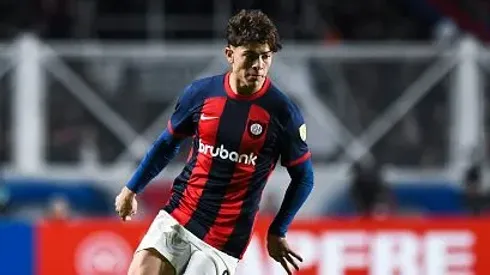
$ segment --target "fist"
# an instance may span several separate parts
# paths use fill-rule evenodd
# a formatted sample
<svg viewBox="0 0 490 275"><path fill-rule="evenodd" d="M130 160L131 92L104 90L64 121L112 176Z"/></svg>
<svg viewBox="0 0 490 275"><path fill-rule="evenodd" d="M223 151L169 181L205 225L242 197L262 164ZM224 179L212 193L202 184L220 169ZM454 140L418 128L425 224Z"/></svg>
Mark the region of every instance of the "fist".
<svg viewBox="0 0 490 275"><path fill-rule="evenodd" d="M120 217L123 221L131 220L131 217L136 213L137 209L137 205L136 194L132 191L126 187L124 187L119 194L115 199L115 204L114 202L116 212Z"/></svg>

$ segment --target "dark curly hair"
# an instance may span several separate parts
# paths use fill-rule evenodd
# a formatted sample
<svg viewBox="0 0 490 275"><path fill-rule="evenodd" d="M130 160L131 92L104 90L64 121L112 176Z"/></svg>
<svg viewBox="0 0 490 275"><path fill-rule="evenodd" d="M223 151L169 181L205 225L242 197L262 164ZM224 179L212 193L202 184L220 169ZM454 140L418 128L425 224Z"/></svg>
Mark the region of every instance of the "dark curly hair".
<svg viewBox="0 0 490 275"><path fill-rule="evenodd" d="M267 43L273 52L278 52L282 48L278 31L274 24L266 14L259 10L241 10L240 12L229 19L226 31L226 36L228 45L235 46L241 46L253 43Z"/></svg>

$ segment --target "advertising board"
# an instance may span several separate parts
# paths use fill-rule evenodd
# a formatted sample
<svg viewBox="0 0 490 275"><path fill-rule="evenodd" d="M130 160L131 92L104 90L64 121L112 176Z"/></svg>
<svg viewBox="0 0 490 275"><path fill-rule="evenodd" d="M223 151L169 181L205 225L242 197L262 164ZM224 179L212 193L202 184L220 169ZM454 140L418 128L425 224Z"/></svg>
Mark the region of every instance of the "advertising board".
<svg viewBox="0 0 490 275"><path fill-rule="evenodd" d="M381 221L363 220L305 220L295 222L288 234L288 242L304 259L298 275L445 275L463 274L467 275L490 274L490 261L486 260L490 243L490 220L465 218L429 219L395 219ZM56 274L113 275L125 274L134 250L149 224L148 222L136 222L124 223L117 221L93 220L89 221L52 224L42 224L38 226L38 275ZM267 255L265 240L269 219L259 219L252 240L243 260L239 266L238 274L273 275L285 274L281 266L270 259Z"/></svg>

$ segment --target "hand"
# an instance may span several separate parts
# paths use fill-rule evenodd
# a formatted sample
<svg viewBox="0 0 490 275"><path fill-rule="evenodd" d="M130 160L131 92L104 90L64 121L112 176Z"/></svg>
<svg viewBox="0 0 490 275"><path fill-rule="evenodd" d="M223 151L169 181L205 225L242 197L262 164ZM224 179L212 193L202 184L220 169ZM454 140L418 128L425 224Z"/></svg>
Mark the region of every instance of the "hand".
<svg viewBox="0 0 490 275"><path fill-rule="evenodd" d="M286 271L288 275L292 275L293 271L289 266L288 261L296 270L300 270L298 264L294 258L295 258L301 262L303 261L302 257L290 249L285 237L281 237L270 234L268 234L267 239L267 246L268 252L271 258L280 263Z"/></svg>
<svg viewBox="0 0 490 275"><path fill-rule="evenodd" d="M115 210L121 218L124 221L131 220L131 216L132 216L136 213L137 209L137 205L136 194L132 191L126 187L124 187L119 194L115 199Z"/></svg>

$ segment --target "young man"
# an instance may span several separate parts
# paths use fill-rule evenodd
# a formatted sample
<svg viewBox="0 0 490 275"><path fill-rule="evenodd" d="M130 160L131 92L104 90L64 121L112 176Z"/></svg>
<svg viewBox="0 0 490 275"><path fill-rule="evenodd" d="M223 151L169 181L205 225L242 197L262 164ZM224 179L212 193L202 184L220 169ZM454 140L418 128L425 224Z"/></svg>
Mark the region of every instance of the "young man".
<svg viewBox="0 0 490 275"><path fill-rule="evenodd" d="M193 136L193 144L187 163L182 172L174 181L171 198L154 220L137 249L129 269L129 274L230 274L234 274L236 267L250 240L263 189L279 158L282 165L286 166L292 179L281 208L270 227L267 242L269 255L284 267L288 274L292 274L292 267L299 269L296 260L302 261L301 257L290 249L285 237L289 225L311 191L313 184L313 172L309 150L306 143L306 126L297 106L273 85L267 75L275 52L281 49L277 29L266 15L259 11L242 11L228 21L225 55L232 69L228 73L195 81L187 87L179 99L167 127L149 151L131 179L116 198L116 210L123 220L129 219L136 210L136 194L142 191L145 185L163 169L177 152L183 138Z"/></svg>

